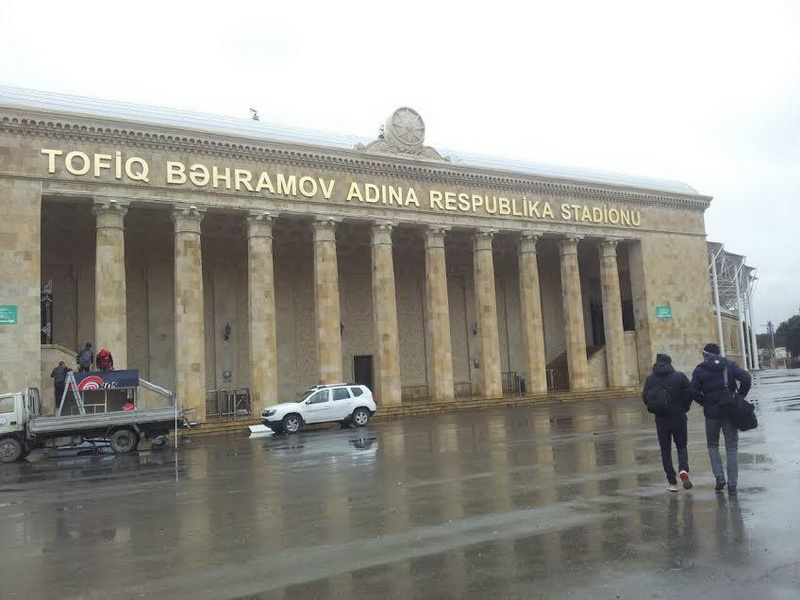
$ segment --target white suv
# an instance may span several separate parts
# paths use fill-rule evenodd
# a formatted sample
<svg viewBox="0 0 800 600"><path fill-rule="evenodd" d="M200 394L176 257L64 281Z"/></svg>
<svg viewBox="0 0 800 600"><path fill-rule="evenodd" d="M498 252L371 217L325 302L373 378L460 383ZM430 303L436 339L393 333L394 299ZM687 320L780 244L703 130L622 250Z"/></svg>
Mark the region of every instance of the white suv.
<svg viewBox="0 0 800 600"><path fill-rule="evenodd" d="M344 425L353 425L360 427L366 425L377 408L370 390L364 385L339 383L335 384L315 386L297 396L294 400L270 406L264 409L261 414L263 424L276 432L296 433L303 424L330 422L338 422Z"/></svg>

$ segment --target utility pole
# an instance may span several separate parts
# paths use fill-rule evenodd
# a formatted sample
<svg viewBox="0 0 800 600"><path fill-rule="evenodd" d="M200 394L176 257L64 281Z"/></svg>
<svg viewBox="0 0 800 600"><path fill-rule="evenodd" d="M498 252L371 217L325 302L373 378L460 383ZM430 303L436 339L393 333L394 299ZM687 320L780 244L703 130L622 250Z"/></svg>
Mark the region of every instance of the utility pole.
<svg viewBox="0 0 800 600"><path fill-rule="evenodd" d="M774 327L772 321L768 321L767 326L767 332L770 334L771 338L772 356L775 357L775 350Z"/></svg>

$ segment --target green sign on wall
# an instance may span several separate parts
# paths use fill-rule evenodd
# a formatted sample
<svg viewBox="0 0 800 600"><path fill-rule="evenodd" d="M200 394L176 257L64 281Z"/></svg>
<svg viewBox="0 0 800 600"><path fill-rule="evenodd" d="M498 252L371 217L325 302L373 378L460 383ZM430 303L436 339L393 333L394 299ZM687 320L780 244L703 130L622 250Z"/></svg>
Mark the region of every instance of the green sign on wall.
<svg viewBox="0 0 800 600"><path fill-rule="evenodd" d="M0 305L0 324L17 324L17 305Z"/></svg>
<svg viewBox="0 0 800 600"><path fill-rule="evenodd" d="M670 306L656 306L656 318L671 319L672 317L672 310Z"/></svg>

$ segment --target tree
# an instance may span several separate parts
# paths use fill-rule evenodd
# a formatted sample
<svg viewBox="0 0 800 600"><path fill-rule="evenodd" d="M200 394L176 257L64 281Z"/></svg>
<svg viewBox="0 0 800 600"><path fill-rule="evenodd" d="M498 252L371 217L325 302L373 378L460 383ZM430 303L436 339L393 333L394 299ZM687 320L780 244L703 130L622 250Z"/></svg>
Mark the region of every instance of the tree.
<svg viewBox="0 0 800 600"><path fill-rule="evenodd" d="M788 354L794 358L800 357L800 315L795 315L786 321L782 322L778 327L776 331L776 341L779 335L784 339Z"/></svg>

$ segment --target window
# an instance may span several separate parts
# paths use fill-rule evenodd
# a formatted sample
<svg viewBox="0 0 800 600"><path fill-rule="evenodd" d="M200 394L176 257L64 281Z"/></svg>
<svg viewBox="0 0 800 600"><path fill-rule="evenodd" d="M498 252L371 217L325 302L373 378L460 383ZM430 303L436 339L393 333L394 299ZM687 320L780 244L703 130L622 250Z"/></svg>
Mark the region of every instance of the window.
<svg viewBox="0 0 800 600"><path fill-rule="evenodd" d="M310 404L314 404L323 403L328 401L328 389L324 390L321 390L315 393L306 401Z"/></svg>
<svg viewBox="0 0 800 600"><path fill-rule="evenodd" d="M352 387L354 388L350 388L350 390L353 396L357 397L363 394L363 390L359 387Z"/></svg>
<svg viewBox="0 0 800 600"><path fill-rule="evenodd" d="M350 398L350 394L346 388L337 388L333 390L333 395L332 400L334 401L341 400L345 400Z"/></svg>
<svg viewBox="0 0 800 600"><path fill-rule="evenodd" d="M4 396L0 397L0 413L7 413L14 412L14 395Z"/></svg>

